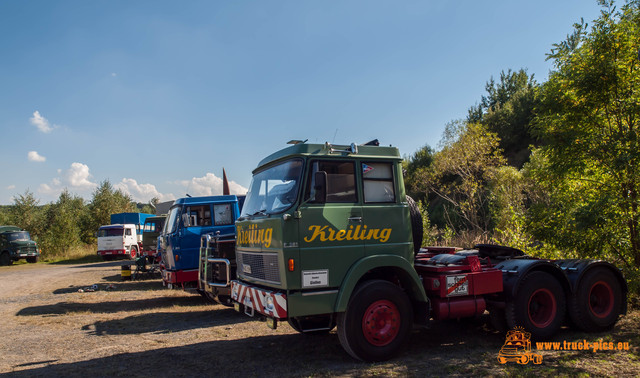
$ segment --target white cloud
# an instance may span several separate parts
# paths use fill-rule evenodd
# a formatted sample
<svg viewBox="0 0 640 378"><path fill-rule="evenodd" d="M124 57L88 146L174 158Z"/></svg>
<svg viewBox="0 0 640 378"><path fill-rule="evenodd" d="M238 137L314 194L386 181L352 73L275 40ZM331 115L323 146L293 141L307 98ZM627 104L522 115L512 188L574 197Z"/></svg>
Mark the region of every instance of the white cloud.
<svg viewBox="0 0 640 378"><path fill-rule="evenodd" d="M117 73L113 72L111 74L112 77L116 77L117 75Z"/></svg>
<svg viewBox="0 0 640 378"><path fill-rule="evenodd" d="M8 190L12 190L16 188L16 186L14 185L10 185L5 188Z"/></svg>
<svg viewBox="0 0 640 378"><path fill-rule="evenodd" d="M33 115L30 119L31 124L35 125L38 129L39 130L44 133L49 133L53 130L55 126L51 126L48 120L45 118L36 110L33 114Z"/></svg>
<svg viewBox="0 0 640 378"><path fill-rule="evenodd" d="M115 188L121 190L132 197L134 201L144 203L149 202L152 198L157 197L161 202L173 200L177 197L171 193L164 194L159 192L153 184L138 184L136 180L131 178L123 178L121 182L114 185Z"/></svg>
<svg viewBox="0 0 640 378"><path fill-rule="evenodd" d="M89 171L89 167L83 163L73 162L68 170L64 170L58 169L57 171L60 177L55 177L48 183L39 184L38 192L51 195L57 196L62 190L65 187L69 188L71 192L76 192L88 194L91 190L95 188L98 184L91 181L92 176Z"/></svg>
<svg viewBox="0 0 640 378"><path fill-rule="evenodd" d="M90 181L89 178L92 177L89 171L89 167L81 163L75 162L71 164L71 168L67 170L63 173L63 177L69 185L70 187L80 189L92 189L98 186L97 184Z"/></svg>
<svg viewBox="0 0 640 378"><path fill-rule="evenodd" d="M178 184L185 187L187 193L193 196L203 196L222 195L223 189L223 179L218 177L212 173L208 173L202 177L195 177L190 180L186 180L178 181ZM233 181L229 181L230 194L247 194L247 189Z"/></svg>
<svg viewBox="0 0 640 378"><path fill-rule="evenodd" d="M38 162L45 162L46 160L47 159L43 156L39 155L37 151L29 151L28 154L28 159L29 161Z"/></svg>

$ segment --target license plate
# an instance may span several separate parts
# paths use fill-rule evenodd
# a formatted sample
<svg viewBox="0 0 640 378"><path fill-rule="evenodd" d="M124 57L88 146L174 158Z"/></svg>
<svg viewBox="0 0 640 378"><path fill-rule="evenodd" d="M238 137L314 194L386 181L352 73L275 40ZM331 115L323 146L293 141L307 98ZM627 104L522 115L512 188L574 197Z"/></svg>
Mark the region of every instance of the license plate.
<svg viewBox="0 0 640 378"><path fill-rule="evenodd" d="M106 252L104 253L109 255L113 253L109 251L110 252Z"/></svg>
<svg viewBox="0 0 640 378"><path fill-rule="evenodd" d="M249 308L253 308L251 300L248 296L244 298L244 305Z"/></svg>

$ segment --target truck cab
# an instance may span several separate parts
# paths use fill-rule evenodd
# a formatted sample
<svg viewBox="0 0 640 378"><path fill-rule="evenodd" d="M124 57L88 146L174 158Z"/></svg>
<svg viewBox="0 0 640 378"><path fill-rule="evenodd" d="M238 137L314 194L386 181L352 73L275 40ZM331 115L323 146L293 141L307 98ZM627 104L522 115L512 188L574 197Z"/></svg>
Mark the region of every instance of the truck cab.
<svg viewBox="0 0 640 378"><path fill-rule="evenodd" d="M234 195L222 195L224 196L187 197L176 200L169 211L162 233L158 239L161 246L163 283L171 288L175 286L180 286L185 289L197 289L201 239L202 235L215 233L235 235L235 219L239 216L238 197Z"/></svg>
<svg viewBox="0 0 640 378"><path fill-rule="evenodd" d="M117 257L136 257L139 250L139 240L141 243L141 237L138 233L138 227L134 224L114 224L110 225L102 226L98 229L97 240L98 245L97 254L103 257L104 260L111 260Z"/></svg>
<svg viewBox="0 0 640 378"><path fill-rule="evenodd" d="M36 263L40 254L40 252L35 241L31 240L29 232L18 227L14 226L0 226L0 265L11 265L14 261L18 261L20 259L25 259L29 263Z"/></svg>
<svg viewBox="0 0 640 378"><path fill-rule="evenodd" d="M145 219L143 227L144 233L142 236L142 255L153 257L157 255L157 248L158 242L157 240L161 233L166 219L166 214L161 216L157 216L151 217Z"/></svg>
<svg viewBox="0 0 640 378"><path fill-rule="evenodd" d="M409 210L402 178L401 156L396 148L375 145L339 146L298 143L265 158L255 171L241 216L237 222L237 280L232 282L232 297L238 309L250 315L266 316L272 327L277 325L277 320L286 321L299 332L329 331L337 324L338 315L346 310L352 291L365 276L372 278L383 277L400 282L408 295L407 301L426 317L428 300L412 265L414 250ZM404 322L398 332L408 333L410 322ZM387 304L380 302L381 306L376 311L384 312Z"/></svg>

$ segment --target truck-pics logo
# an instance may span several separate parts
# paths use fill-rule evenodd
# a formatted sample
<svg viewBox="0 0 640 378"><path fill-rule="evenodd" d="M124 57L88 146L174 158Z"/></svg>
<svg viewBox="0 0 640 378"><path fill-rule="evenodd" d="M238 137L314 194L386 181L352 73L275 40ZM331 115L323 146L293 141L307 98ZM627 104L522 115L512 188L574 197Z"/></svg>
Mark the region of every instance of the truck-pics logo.
<svg viewBox="0 0 640 378"><path fill-rule="evenodd" d="M237 226L237 243L239 246L250 247L258 247L269 248L271 244L273 232L273 228L259 229L257 224L252 224L246 229L242 226Z"/></svg>
<svg viewBox="0 0 640 378"><path fill-rule="evenodd" d="M312 235L304 237L304 241L309 243L317 239L318 239L322 242L327 241L342 241L346 240L350 241L365 240L377 240L383 243L387 242L390 236L392 229L390 228L379 229L375 228L368 229L366 225L363 226L359 225L355 226L351 225L346 229L337 230L327 225L323 226L317 225L311 225L308 230L312 232Z"/></svg>
<svg viewBox="0 0 640 378"><path fill-rule="evenodd" d="M502 365L509 361L524 365L532 362L535 364L541 364L543 357L542 355L531 352L531 343L530 339L531 335L529 332L525 332L524 329L516 328L516 329L508 331L505 342L500 351L497 359Z"/></svg>

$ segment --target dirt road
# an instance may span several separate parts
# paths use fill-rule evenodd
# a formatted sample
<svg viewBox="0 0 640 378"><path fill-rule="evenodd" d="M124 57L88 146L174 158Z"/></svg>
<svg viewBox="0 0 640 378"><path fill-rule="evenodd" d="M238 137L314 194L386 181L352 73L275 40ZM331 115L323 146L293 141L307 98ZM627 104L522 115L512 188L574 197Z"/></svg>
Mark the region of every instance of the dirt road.
<svg viewBox="0 0 640 378"><path fill-rule="evenodd" d="M606 340L630 342L631 350L610 352L572 351L541 352L544 357L542 365L498 364L496 357L504 341L504 334L492 330L484 317L466 322L438 322L429 329L415 330L406 348L394 359L385 363L367 364L354 361L342 350L334 330L329 335L299 335L284 323L274 331L262 324L223 306L207 304L200 296L163 288L158 278L124 282L120 278L120 262L79 265L19 265L0 268L0 373L15 376L265 376L421 376L426 374L463 376L512 374L557 375L591 374L627 376L639 376L640 312L633 311L619 322L613 332L593 335L564 330L554 340ZM95 292L77 291L95 285L99 286Z"/></svg>

